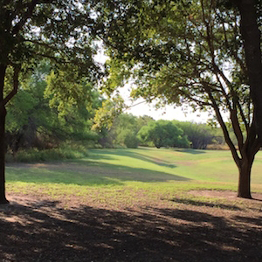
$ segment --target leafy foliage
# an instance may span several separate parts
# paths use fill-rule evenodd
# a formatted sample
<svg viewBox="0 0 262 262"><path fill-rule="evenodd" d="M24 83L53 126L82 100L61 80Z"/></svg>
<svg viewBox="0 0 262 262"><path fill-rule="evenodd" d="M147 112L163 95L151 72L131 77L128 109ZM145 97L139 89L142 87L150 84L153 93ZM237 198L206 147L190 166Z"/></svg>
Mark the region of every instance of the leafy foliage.
<svg viewBox="0 0 262 262"><path fill-rule="evenodd" d="M139 130L139 128L137 124L138 120L138 118L130 114L120 114L116 119L110 131L110 135L114 138L112 142L116 145L120 145L125 146L128 148L137 148L139 143L139 141L136 136Z"/></svg>
<svg viewBox="0 0 262 262"><path fill-rule="evenodd" d="M147 141L152 141L157 148L166 147L189 147L189 142L186 137L183 137L183 130L179 128L173 123L171 121L159 120L158 121L154 121L150 122L147 126L142 127L138 133L138 138L142 141L146 142Z"/></svg>
<svg viewBox="0 0 262 262"><path fill-rule="evenodd" d="M191 122L182 122L174 121L175 124L182 129L184 133L187 137L190 142L193 149L206 149L207 145L212 143L215 136L213 131L212 128L204 124L199 124Z"/></svg>
<svg viewBox="0 0 262 262"><path fill-rule="evenodd" d="M135 97L142 97L150 102L154 99L160 100L162 104L173 104L182 105L186 103L193 108L215 113L217 121L221 126L225 140L231 151L234 160L240 172L239 196L251 198L250 189L250 177L252 164L261 144L260 134L262 129L261 112L262 114L261 92L262 72L260 32L258 26L257 11L261 11L261 4L255 5L255 1L232 1L238 8L227 5L228 1L204 0L182 1L140 1L134 8L124 2L120 12L109 18L110 25L120 25L116 33L112 33L109 25L107 33L110 46L108 52L113 63L109 70L112 84L120 81L114 81L116 67L123 79L130 77L135 84L132 94ZM230 135L223 112L227 112L237 141L237 148ZM118 10L117 6L109 11Z"/></svg>
<svg viewBox="0 0 262 262"><path fill-rule="evenodd" d="M20 148L25 148L36 147L40 149L53 147L57 145L62 141L67 139L82 140L91 140L95 141L98 137L95 133L90 131L91 127L91 119L94 115L94 109L99 106L99 96L96 90L91 87L89 83L82 83L82 85L75 85L68 83L68 90L66 91L62 88L65 81L53 74L48 63L42 62L26 80L22 82L22 86L17 94L8 106L8 111L6 127L7 133L7 144L14 154ZM73 96L65 92L70 92L72 85L76 90L77 94L81 94L81 99ZM57 90L52 89L54 85L62 86L60 91L59 87ZM66 71L60 74L65 75Z"/></svg>

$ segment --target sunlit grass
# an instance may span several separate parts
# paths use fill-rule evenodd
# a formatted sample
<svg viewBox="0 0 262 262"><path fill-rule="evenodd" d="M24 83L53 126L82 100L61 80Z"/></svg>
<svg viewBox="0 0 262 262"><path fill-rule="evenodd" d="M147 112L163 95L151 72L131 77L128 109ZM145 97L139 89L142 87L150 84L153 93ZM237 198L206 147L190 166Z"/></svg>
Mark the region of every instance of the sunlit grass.
<svg viewBox="0 0 262 262"><path fill-rule="evenodd" d="M193 198L188 192L192 190L208 189L209 190L227 190L236 191L238 178L237 169L233 161L229 151L182 150L141 148L139 149L122 149L88 150L88 157L76 160L37 164L11 164L7 165L7 192L29 194L48 195L56 198L75 196L80 196L91 201L98 201L105 204L110 202L121 203L125 202L131 205L146 197L154 201L161 199L171 199L175 196L178 196L186 201ZM262 154L259 152L255 161L252 176L252 188L253 192L262 192L262 178L261 174L262 166Z"/></svg>

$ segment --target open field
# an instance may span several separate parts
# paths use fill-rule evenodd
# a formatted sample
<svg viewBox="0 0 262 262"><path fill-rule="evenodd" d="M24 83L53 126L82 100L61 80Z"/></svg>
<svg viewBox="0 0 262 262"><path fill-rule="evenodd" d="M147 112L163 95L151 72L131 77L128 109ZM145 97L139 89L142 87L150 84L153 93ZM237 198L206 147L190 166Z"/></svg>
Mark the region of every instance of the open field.
<svg viewBox="0 0 262 262"><path fill-rule="evenodd" d="M1 238L0 243L0 261L143 261L262 261L262 174L262 153L258 154L254 165L252 177L252 188L254 200L236 199L237 171L229 151L215 151L156 149L139 148L141 149L97 150L90 150L87 158L72 161L26 164L8 164L7 169L7 193L12 205L0 207Z"/></svg>

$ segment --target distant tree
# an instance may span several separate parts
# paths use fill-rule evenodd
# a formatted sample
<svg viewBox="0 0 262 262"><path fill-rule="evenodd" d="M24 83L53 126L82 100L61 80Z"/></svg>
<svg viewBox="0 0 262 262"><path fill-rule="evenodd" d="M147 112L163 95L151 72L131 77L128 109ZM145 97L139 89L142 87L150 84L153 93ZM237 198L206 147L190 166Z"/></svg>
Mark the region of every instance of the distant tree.
<svg viewBox="0 0 262 262"><path fill-rule="evenodd" d="M148 125L149 122L154 121L155 121L152 117L147 115L142 115L144 116L139 116L137 120L137 127L138 131L144 126Z"/></svg>
<svg viewBox="0 0 262 262"><path fill-rule="evenodd" d="M113 139L113 143L117 145L121 145L125 146L129 148L136 148L138 145L139 141L136 136L139 130L138 123L137 124L138 118L131 114L123 113L118 116L115 120L110 131L111 136L112 135Z"/></svg>
<svg viewBox="0 0 262 262"><path fill-rule="evenodd" d="M183 137L183 133L182 129L178 128L175 124L170 121L164 120L157 120L159 121L154 121L150 122L147 126L142 127L138 133L138 138L142 141L152 141L157 148L166 147L174 147L185 144L184 145L184 147L188 147L189 143L187 139Z"/></svg>
<svg viewBox="0 0 262 262"><path fill-rule="evenodd" d="M103 147L113 147L113 143L114 137L112 133L110 133L110 131L114 123L125 107L124 101L122 97L118 95L114 97L113 96L110 100L109 98L102 101L102 106L97 109L94 116L92 130L97 132L98 133L100 137L99 142Z"/></svg>
<svg viewBox="0 0 262 262"><path fill-rule="evenodd" d="M174 121L175 124L182 129L184 133L187 137L190 142L191 142L192 148L197 149L206 149L207 145L212 143L213 138L214 136L212 133L211 127L210 127L205 124L201 124L190 122L184 122Z"/></svg>

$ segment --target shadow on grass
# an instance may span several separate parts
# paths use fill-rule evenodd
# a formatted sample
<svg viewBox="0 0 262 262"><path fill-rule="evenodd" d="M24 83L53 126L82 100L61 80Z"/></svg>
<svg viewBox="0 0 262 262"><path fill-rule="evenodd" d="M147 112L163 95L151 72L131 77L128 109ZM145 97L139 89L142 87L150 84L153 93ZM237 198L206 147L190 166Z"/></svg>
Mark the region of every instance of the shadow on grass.
<svg viewBox="0 0 262 262"><path fill-rule="evenodd" d="M100 150L93 151L95 153L88 156L88 159L94 160L101 159L101 160L106 159L113 159L115 158L109 155L113 155L124 156L136 159L155 164L161 166L172 168L174 168L177 166L173 164L172 164L168 161L166 161L162 158L156 158L144 155L130 150L123 149L103 150L104 149ZM140 151L137 148L136 151ZM140 150L145 150L143 149L145 148L141 149ZM92 150L90 150L91 151L92 153Z"/></svg>
<svg viewBox="0 0 262 262"><path fill-rule="evenodd" d="M174 149L174 151L185 153L194 154L204 154L207 153L203 150L191 149Z"/></svg>
<svg viewBox="0 0 262 262"><path fill-rule="evenodd" d="M262 261L262 235L261 224L256 224L257 220L252 221L257 227L248 224L244 227L238 227L235 220L220 217L197 211L179 209L155 208L150 208L121 211L117 211L86 206L66 210L62 208L59 201L44 200L24 205L18 203L0 208L0 222L1 232L0 245L1 249L0 260L8 262L15 261L23 262L70 261L86 261L129 262L186 261L190 262L201 261L236 261L240 262L253 261Z"/></svg>
<svg viewBox="0 0 262 262"><path fill-rule="evenodd" d="M217 207L222 209L235 210L242 210L242 209L236 206L232 205L223 204L219 203L213 203L200 201L196 200L188 199L175 198L171 200L172 202L184 204L189 205L197 206L212 207Z"/></svg>
<svg viewBox="0 0 262 262"><path fill-rule="evenodd" d="M7 165L7 182L16 181L38 183L54 183L71 184L92 186L107 185L121 185L126 181L153 182L164 182L172 180L175 181L188 181L191 179L177 175L170 174L163 172L154 171L141 168L133 168L129 167L98 162L84 161L80 160L76 162L64 163L53 163L31 164L12 164Z"/></svg>

